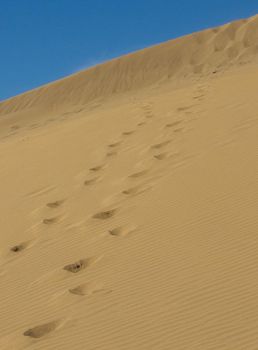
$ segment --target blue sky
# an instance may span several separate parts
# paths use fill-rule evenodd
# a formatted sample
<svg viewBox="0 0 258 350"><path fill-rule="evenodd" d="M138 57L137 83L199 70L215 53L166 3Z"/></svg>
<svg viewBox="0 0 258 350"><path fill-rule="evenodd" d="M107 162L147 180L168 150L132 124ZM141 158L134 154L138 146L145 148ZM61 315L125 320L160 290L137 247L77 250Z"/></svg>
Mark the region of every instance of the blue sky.
<svg viewBox="0 0 258 350"><path fill-rule="evenodd" d="M106 0L0 0L0 100L4 99L73 73L77 71L120 55L199 30L225 23L232 20L251 16L258 13L258 1L252 0Z"/></svg>

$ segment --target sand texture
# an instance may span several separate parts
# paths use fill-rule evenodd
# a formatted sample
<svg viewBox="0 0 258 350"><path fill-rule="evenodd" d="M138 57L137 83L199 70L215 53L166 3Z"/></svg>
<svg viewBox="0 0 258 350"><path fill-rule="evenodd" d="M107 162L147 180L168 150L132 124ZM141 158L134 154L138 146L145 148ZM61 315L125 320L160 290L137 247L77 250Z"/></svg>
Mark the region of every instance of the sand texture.
<svg viewBox="0 0 258 350"><path fill-rule="evenodd" d="M181 38L116 59L0 103L0 350L257 350L258 310L258 69L258 17L252 17Z"/></svg>

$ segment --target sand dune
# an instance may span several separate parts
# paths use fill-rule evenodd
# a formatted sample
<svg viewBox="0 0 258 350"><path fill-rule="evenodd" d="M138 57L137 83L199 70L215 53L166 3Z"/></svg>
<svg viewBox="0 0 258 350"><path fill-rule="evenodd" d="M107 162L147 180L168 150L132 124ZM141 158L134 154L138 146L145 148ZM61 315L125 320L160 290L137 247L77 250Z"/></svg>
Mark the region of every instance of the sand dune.
<svg viewBox="0 0 258 350"><path fill-rule="evenodd" d="M119 58L0 103L0 189L1 193L0 276L0 349L128 350L135 349L186 350L257 350L258 307L257 302L258 282L257 278L258 186L258 103L257 96L258 16L181 38Z"/></svg>
<svg viewBox="0 0 258 350"><path fill-rule="evenodd" d="M258 49L257 43L258 33L258 15L246 20L241 20L219 27L196 33L127 55L73 75L69 77L39 88L5 102L1 104L0 113L9 113L39 107L43 109L54 108L66 108L70 105L80 111L81 105L97 99L101 99L116 94L151 86L149 85L177 78L195 77L195 75L210 73L217 69L223 70L233 65L247 63L257 57Z"/></svg>

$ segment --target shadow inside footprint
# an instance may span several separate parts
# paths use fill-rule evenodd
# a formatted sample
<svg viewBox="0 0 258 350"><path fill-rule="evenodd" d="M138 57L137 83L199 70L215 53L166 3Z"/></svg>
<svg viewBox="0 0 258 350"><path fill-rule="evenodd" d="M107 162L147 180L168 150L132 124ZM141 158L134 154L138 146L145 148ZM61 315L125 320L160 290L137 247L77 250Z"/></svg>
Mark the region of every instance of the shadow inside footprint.
<svg viewBox="0 0 258 350"><path fill-rule="evenodd" d="M206 96L204 95L196 95L198 96L194 96L193 99L199 99L197 100L201 99L199 100L204 99L202 98Z"/></svg>
<svg viewBox="0 0 258 350"><path fill-rule="evenodd" d="M148 174L148 170L145 170L141 171L134 173L130 175L129 174L129 178L137 178L142 176L146 174L147 172Z"/></svg>
<svg viewBox="0 0 258 350"><path fill-rule="evenodd" d="M9 128L12 130L17 130L21 128L19 125L14 125Z"/></svg>
<svg viewBox="0 0 258 350"><path fill-rule="evenodd" d="M134 187L136 188L132 188L122 191L123 194L130 195L137 194L138 192L138 188Z"/></svg>
<svg viewBox="0 0 258 350"><path fill-rule="evenodd" d="M40 338L52 332L57 329L60 324L60 322L58 321L54 321L49 323L48 323L31 328L24 332L23 335L26 336L33 338Z"/></svg>
<svg viewBox="0 0 258 350"><path fill-rule="evenodd" d="M151 146L152 149L159 149L166 146L167 145L171 142L171 140L167 140L167 141L162 142Z"/></svg>
<svg viewBox="0 0 258 350"><path fill-rule="evenodd" d="M183 131L184 130L181 126L181 128L174 129L174 132L177 133Z"/></svg>
<svg viewBox="0 0 258 350"><path fill-rule="evenodd" d="M169 123L164 126L167 128L173 127L177 126L183 122L181 121L176 121Z"/></svg>
<svg viewBox="0 0 258 350"><path fill-rule="evenodd" d="M77 295L82 296L90 294L88 293L88 289L86 285L81 285L74 288L70 289L69 288L69 292L72 294L73 294Z"/></svg>
<svg viewBox="0 0 258 350"><path fill-rule="evenodd" d="M97 213L92 216L93 218L98 219L105 220L110 218L114 216L117 210L118 209L112 209L110 210L104 211Z"/></svg>
<svg viewBox="0 0 258 350"><path fill-rule="evenodd" d="M111 292L111 290L106 290L108 289L102 288L104 287L95 283L95 284L88 283L90 284L82 284L74 288L70 289L69 290L70 293L73 294L80 296L89 296L93 294L102 293L106 294Z"/></svg>
<svg viewBox="0 0 258 350"><path fill-rule="evenodd" d="M10 251L16 253L18 253L24 250L29 246L29 242L24 242L22 243L21 243L10 248Z"/></svg>
<svg viewBox="0 0 258 350"><path fill-rule="evenodd" d="M116 228L108 231L110 235L115 236L122 236L123 234L123 229L119 227L120 228Z"/></svg>
<svg viewBox="0 0 258 350"><path fill-rule="evenodd" d="M53 218L49 218L43 219L42 223L43 221L43 224L49 225L53 224L57 222L59 218L57 217L51 217Z"/></svg>
<svg viewBox="0 0 258 350"><path fill-rule="evenodd" d="M115 151L110 151L112 152L107 152L106 156L109 157L111 157L117 155L117 152Z"/></svg>
<svg viewBox="0 0 258 350"><path fill-rule="evenodd" d="M190 109L195 106L192 105L191 106L179 107L177 109L178 112L183 111L185 111Z"/></svg>
<svg viewBox="0 0 258 350"><path fill-rule="evenodd" d="M90 171L95 172L102 170L104 167L104 165L98 165L100 166L96 166L89 169Z"/></svg>
<svg viewBox="0 0 258 350"><path fill-rule="evenodd" d="M148 190L149 188L150 190L150 187L146 187L136 186L137 187L132 187L128 189L122 191L122 194L129 195L133 196L134 195L140 194Z"/></svg>
<svg viewBox="0 0 258 350"><path fill-rule="evenodd" d="M154 155L154 159L155 158L158 160L163 160L167 158L168 156L168 154L166 153L159 153L161 154Z"/></svg>
<svg viewBox="0 0 258 350"><path fill-rule="evenodd" d="M56 200L58 201L47 203L47 205L46 203L47 207L52 208L56 208L62 205L64 201L65 200Z"/></svg>
<svg viewBox="0 0 258 350"><path fill-rule="evenodd" d="M87 186L91 185L97 182L99 178L95 178L87 180L84 181L84 185Z"/></svg>
<svg viewBox="0 0 258 350"><path fill-rule="evenodd" d="M122 135L127 136L131 135L135 132L133 131L125 131L127 132L123 132Z"/></svg>
<svg viewBox="0 0 258 350"><path fill-rule="evenodd" d="M112 143L107 146L110 148L114 148L120 145L121 143L121 141L117 141L119 142Z"/></svg>
<svg viewBox="0 0 258 350"><path fill-rule="evenodd" d="M124 237L128 235L136 230L136 227L117 227L108 231L111 236L122 237Z"/></svg>
<svg viewBox="0 0 258 350"><path fill-rule="evenodd" d="M92 262L92 259L90 258L86 259L82 259L74 263L70 264L67 265L63 267L63 269L69 272L73 273L77 273L86 268L90 266Z"/></svg>

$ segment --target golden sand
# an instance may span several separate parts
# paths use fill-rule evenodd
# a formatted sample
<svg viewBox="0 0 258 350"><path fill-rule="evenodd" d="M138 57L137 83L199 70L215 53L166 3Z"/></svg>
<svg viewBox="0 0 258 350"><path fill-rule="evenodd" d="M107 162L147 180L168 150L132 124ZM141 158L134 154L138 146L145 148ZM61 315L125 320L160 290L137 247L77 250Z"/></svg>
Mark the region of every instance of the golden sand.
<svg viewBox="0 0 258 350"><path fill-rule="evenodd" d="M0 206L0 350L40 349L72 350L257 350L258 322L258 113L258 16L187 36L116 59L0 103Z"/></svg>

